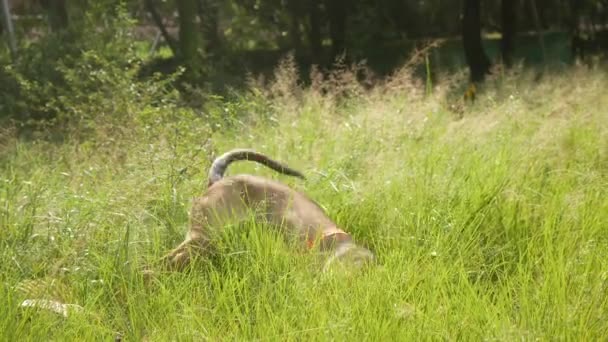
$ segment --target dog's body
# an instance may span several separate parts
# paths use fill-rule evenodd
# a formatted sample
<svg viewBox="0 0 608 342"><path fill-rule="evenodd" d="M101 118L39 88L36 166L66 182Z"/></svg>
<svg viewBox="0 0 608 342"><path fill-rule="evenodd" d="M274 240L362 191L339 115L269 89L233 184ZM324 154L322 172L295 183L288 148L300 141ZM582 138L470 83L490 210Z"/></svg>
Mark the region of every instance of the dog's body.
<svg viewBox="0 0 608 342"><path fill-rule="evenodd" d="M232 162L240 160L252 160L269 167L280 173L305 178L302 174L259 153L250 150L236 149L228 152L216 159L210 168L208 190L203 196L195 199L192 207L190 228L186 240L164 258L172 268L182 269L189 262L192 249L200 249L204 254L212 240L211 229L220 227L227 223L244 221L254 212L255 219L280 228L288 238L297 240L302 245L311 248L318 246L321 251L335 251L329 258L326 267L335 260L348 260L360 265L375 258L369 250L355 245L349 235L339 228L335 224L316 203L301 193L296 191L281 183L260 177L249 175L239 175L223 178L226 169Z"/></svg>

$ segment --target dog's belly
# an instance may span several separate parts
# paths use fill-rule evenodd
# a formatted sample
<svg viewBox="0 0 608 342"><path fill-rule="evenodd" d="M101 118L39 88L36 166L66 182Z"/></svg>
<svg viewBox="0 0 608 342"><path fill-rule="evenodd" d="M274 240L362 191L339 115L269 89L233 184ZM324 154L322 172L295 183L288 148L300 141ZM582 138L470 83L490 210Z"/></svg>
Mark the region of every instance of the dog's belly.
<svg viewBox="0 0 608 342"><path fill-rule="evenodd" d="M224 209L232 200L227 198L239 193L240 203L248 210L253 211L257 220L264 221L279 228L289 239L295 239L307 244L319 238L327 235L337 230L335 223L328 217L320 206L303 194L281 183L261 177L246 175L239 175L222 179L212 186L207 195L214 197L219 194L227 199L222 201ZM242 220L247 216L231 208L233 213L232 220Z"/></svg>
<svg viewBox="0 0 608 342"><path fill-rule="evenodd" d="M302 242L310 242L323 236L326 232L335 228L335 224L330 220L319 206L301 194L294 191L290 194L292 200L283 202L283 206L272 208L276 211L271 215L272 219L272 224L282 227L284 231L292 237L295 237Z"/></svg>

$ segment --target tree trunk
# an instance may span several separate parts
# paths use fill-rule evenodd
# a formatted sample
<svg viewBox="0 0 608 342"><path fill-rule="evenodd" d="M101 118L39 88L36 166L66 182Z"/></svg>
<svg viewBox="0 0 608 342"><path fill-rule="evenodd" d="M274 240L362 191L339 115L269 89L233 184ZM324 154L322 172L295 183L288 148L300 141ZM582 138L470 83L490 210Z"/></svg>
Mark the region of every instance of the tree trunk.
<svg viewBox="0 0 608 342"><path fill-rule="evenodd" d="M197 13L197 7L196 0L177 0L177 6L179 18L179 47L180 57L187 69L185 77L191 81L196 81L202 75L202 57L199 52L199 48L201 48L201 41L199 29L196 21Z"/></svg>
<svg viewBox="0 0 608 342"><path fill-rule="evenodd" d="M537 6L536 7L536 2L535 0L531 0L529 1L530 5L530 9L532 13L533 20L534 20L540 47L541 47L542 58L544 64L546 61L546 51L544 41L542 24L541 24Z"/></svg>
<svg viewBox="0 0 608 342"><path fill-rule="evenodd" d="M570 21L571 47L571 52L573 60L576 60L577 57L584 59L585 51L584 41L581 36L580 28L579 27L580 23L581 1L579 0L570 0L570 10L571 14Z"/></svg>
<svg viewBox="0 0 608 342"><path fill-rule="evenodd" d="M311 52L312 62L315 64L319 64L321 61L322 48L321 27L321 13L318 0L310 0L308 12L309 16L309 25L310 25L308 33Z"/></svg>
<svg viewBox="0 0 608 342"><path fill-rule="evenodd" d="M14 30L12 19L10 11L10 7L7 0L0 0L2 3L2 16L4 20L4 24L6 27L9 42L9 46L12 58L15 60L17 56L17 43Z"/></svg>
<svg viewBox="0 0 608 342"><path fill-rule="evenodd" d="M219 0L199 0L198 6L199 10L199 16L202 22L203 39L206 43L205 47L207 51L214 51L220 48L221 40L219 34L218 24L219 12Z"/></svg>
<svg viewBox="0 0 608 342"><path fill-rule="evenodd" d="M483 81L485 75L489 73L491 64L483 48L481 38L480 7L480 0L465 0L464 4L462 20L462 36L466 61L470 69L470 73L471 81L476 82Z"/></svg>
<svg viewBox="0 0 608 342"><path fill-rule="evenodd" d="M41 0L41 5L47 12L48 19L51 31L56 32L66 29L68 26L68 15L65 0Z"/></svg>
<svg viewBox="0 0 608 342"><path fill-rule="evenodd" d="M514 40L516 32L516 17L517 13L516 9L518 4L518 0L502 0L502 9L501 13L502 19L502 28L501 51L503 63L509 69L512 65L512 56L514 48Z"/></svg>
<svg viewBox="0 0 608 342"><path fill-rule="evenodd" d="M331 57L334 59L340 54L344 53L345 47L346 20L347 18L347 7L353 5L345 0L329 0L326 2L329 18L330 32L330 36L332 43Z"/></svg>

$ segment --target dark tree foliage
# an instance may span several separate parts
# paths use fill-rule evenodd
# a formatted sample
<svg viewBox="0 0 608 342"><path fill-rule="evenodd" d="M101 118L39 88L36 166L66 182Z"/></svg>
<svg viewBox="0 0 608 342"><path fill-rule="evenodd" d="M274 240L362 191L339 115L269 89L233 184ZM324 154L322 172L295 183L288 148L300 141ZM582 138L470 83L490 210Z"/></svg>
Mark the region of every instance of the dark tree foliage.
<svg viewBox="0 0 608 342"><path fill-rule="evenodd" d="M294 51L298 63L308 65L313 63L328 67L337 56L344 55L352 60L365 59L381 65L380 69L388 71L422 41L438 38L462 38L462 49L455 52L464 56L474 82L482 80L489 71L492 61L500 57L493 54L489 57L484 50L482 42L489 42L488 47L495 46L494 33L501 32L500 55L507 68L512 64L516 55L526 61L527 55L550 54L555 44L549 37L558 31L562 38L570 34L572 55L585 59L588 55L605 56L608 49L608 0L407 0L143 0L87 0L77 1L55 0L11 0L11 10L14 14L17 37L22 48L30 45L27 39L48 33L67 32L56 36L59 45L73 46L69 51L82 51L73 44L69 34L77 34L84 21L88 21L99 31L108 30L108 19L119 15L112 9L121 6L134 18L137 38L155 41L153 52L160 43L168 46L172 53L169 64L174 67L162 71L170 72L179 64L186 66L189 81L203 80L207 72L224 68L242 74L252 65L266 63L266 70L288 51ZM4 42L10 42L6 27L0 28ZM538 33L538 41L530 41L529 34ZM43 17L46 21L20 20Z"/></svg>
<svg viewBox="0 0 608 342"><path fill-rule="evenodd" d="M59 31L68 28L68 15L65 0L40 0L42 7L46 9L50 27L52 31Z"/></svg>
<svg viewBox="0 0 608 342"><path fill-rule="evenodd" d="M170 35L167 30L164 24L161 16L158 12L154 3L153 0L144 0L145 6L147 10L150 14L152 18L162 34L166 42L169 46L173 53L176 55L178 54L178 49L177 45L174 40Z"/></svg>
<svg viewBox="0 0 608 342"><path fill-rule="evenodd" d="M308 0L308 13L309 21L308 34L308 38L310 45L312 60L312 62L317 64L321 61L322 49L322 43L321 24L322 20L321 16L320 1L318 0Z"/></svg>
<svg viewBox="0 0 608 342"><path fill-rule="evenodd" d="M328 13L330 29L330 36L332 43L331 57L334 58L343 53L346 47L345 43L346 43L345 37L346 33L346 23L350 2L346 0L329 0L325 3L328 9Z"/></svg>

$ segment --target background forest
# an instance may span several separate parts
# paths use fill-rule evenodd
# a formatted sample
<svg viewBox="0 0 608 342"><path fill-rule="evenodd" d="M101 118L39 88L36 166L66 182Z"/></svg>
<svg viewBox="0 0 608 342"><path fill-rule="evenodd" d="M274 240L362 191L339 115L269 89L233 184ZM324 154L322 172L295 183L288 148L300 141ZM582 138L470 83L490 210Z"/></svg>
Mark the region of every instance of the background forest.
<svg viewBox="0 0 608 342"><path fill-rule="evenodd" d="M477 0L455 1L360 0L352 1L330 0L240 0L231 1L201 0L90 1L70 2L63 0L13 0L3 2L11 16L4 16L3 35L5 39L0 62L9 67L1 70L3 115L21 119L53 117L58 110L49 107L49 102L55 102L69 81L68 70L88 59L94 69L93 57L100 63L110 63L133 72L133 78L144 79L159 71L164 76L174 74L184 66L186 71L180 73L180 81L216 93L225 93L228 88L241 86L246 83L247 75L269 75L280 59L289 53L293 54L305 81L309 81L309 72L312 65L324 72L338 60L343 64L363 62L375 76L386 76L399 67L417 50L434 47L421 56L427 63L418 63L422 71L420 76L434 79L442 73L452 72L468 64L471 81L480 82L496 63L506 68L521 62L527 65L557 65L603 55L608 47L608 1L538 0L519 1Z"/></svg>

